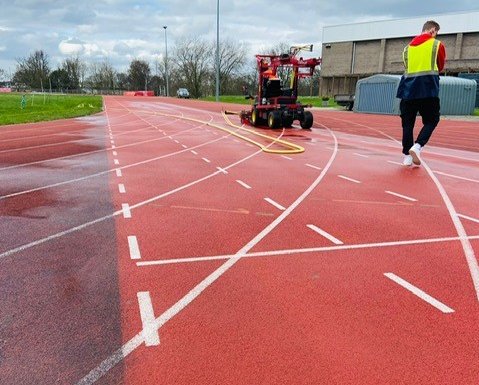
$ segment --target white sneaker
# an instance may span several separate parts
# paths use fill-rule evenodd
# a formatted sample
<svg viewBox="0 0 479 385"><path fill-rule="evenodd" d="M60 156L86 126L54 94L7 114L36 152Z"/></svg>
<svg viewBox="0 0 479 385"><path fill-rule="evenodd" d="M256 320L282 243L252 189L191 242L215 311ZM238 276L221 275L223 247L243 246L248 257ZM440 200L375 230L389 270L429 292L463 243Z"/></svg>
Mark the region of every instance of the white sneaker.
<svg viewBox="0 0 479 385"><path fill-rule="evenodd" d="M403 165L406 166L411 166L413 163L413 157L410 155L405 155L403 161Z"/></svg>
<svg viewBox="0 0 479 385"><path fill-rule="evenodd" d="M421 165L420 152L422 148L418 143L416 143L410 148L409 153L409 154L412 158L412 162L416 165Z"/></svg>

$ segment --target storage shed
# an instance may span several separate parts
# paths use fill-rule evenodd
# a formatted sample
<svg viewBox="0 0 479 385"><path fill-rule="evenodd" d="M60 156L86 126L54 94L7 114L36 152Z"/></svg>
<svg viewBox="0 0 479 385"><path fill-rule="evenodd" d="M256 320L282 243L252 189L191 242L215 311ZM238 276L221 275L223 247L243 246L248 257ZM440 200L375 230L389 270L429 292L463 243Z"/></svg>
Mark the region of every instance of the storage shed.
<svg viewBox="0 0 479 385"><path fill-rule="evenodd" d="M479 107L479 73L459 73L458 77L468 79L475 80L478 85L476 93L476 97L475 106L476 108Z"/></svg>
<svg viewBox="0 0 479 385"><path fill-rule="evenodd" d="M359 80L356 87L354 111L358 112L400 115L399 107L400 99L396 98L396 93L401 77L400 75L392 75L380 74ZM439 95L441 102L441 115L471 115L474 110L476 97L477 85L475 80L466 79L454 77L440 76L440 91Z"/></svg>

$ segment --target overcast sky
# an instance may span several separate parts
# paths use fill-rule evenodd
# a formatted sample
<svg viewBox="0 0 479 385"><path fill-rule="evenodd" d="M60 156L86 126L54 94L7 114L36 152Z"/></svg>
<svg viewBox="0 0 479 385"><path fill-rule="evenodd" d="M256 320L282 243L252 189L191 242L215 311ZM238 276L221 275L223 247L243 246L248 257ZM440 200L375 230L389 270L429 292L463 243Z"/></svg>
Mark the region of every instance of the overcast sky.
<svg viewBox="0 0 479 385"><path fill-rule="evenodd" d="M139 58L153 63L154 59L165 54L165 31L162 26L167 26L168 53L173 49L176 39L187 36L200 36L212 42L216 41L216 0L78 0L0 0L0 69L14 72L17 58L26 57L35 50L42 49L49 55L51 65L54 69L63 60L73 54L79 54L86 62L102 61L105 57L119 70L125 70L132 58ZM323 26L368 21L422 16L426 19L431 15L479 9L477 0L469 1L465 0L428 2L415 0L394 2L383 0L329 1L317 0L220 0L220 38L228 38L246 43L252 56L261 50L276 45L280 42L314 44L316 55L320 53Z"/></svg>

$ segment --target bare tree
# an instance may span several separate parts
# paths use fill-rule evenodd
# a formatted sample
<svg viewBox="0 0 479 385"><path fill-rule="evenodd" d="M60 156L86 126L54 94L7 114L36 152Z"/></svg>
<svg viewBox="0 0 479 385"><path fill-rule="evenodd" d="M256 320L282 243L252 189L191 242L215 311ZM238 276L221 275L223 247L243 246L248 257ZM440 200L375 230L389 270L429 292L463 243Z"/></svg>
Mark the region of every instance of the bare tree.
<svg viewBox="0 0 479 385"><path fill-rule="evenodd" d="M148 86L148 82L151 76L151 70L149 64L145 61L137 59L133 59L130 65L128 72L128 77L130 85L133 90L147 90Z"/></svg>
<svg viewBox="0 0 479 385"><path fill-rule="evenodd" d="M2 81L6 80L6 71L2 69L0 69L0 81Z"/></svg>
<svg viewBox="0 0 479 385"><path fill-rule="evenodd" d="M90 66L90 75L88 79L89 86L94 90L100 91L111 90L115 88L115 84L116 72L107 59L100 63L92 63Z"/></svg>
<svg viewBox="0 0 479 385"><path fill-rule="evenodd" d="M68 75L68 88L72 89L76 89L80 88L83 82L85 67L86 69L86 64L81 60L79 56L75 56L64 60L62 64L62 68Z"/></svg>
<svg viewBox="0 0 479 385"><path fill-rule="evenodd" d="M37 89L44 88L47 84L50 71L49 65L48 56L43 50L38 50L26 58L21 58L17 59L17 66L13 81L19 83L23 83L30 87Z"/></svg>
<svg viewBox="0 0 479 385"><path fill-rule="evenodd" d="M201 97L205 90L205 86L207 86L208 76L210 72L210 66L213 55L212 46L211 44L198 37L189 37L177 42L175 53L178 70L178 75L184 86L188 88L193 97Z"/></svg>
<svg viewBox="0 0 479 385"><path fill-rule="evenodd" d="M220 90L222 94L239 93L236 89L237 82L232 82L235 76L241 73L247 61L247 49L245 45L241 43L236 43L229 39L227 40L220 41L219 48L219 60ZM216 68L217 64L215 60L213 70L213 75L216 74Z"/></svg>

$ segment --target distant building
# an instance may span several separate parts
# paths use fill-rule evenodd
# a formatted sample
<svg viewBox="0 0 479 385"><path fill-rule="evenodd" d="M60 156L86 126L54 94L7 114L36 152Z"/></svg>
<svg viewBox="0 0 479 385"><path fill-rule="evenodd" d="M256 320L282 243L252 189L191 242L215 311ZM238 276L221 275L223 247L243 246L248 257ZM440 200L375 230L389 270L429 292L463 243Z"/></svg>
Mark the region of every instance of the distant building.
<svg viewBox="0 0 479 385"><path fill-rule="evenodd" d="M357 80L376 74L402 74L404 70L402 59L402 51L413 37L421 33L422 26L426 20L436 20L441 27L437 38L445 44L447 53L446 68L446 75L456 75L463 72L479 72L479 11L474 12L444 14L411 18L329 26L323 27L322 59L319 95L332 96L339 94L354 94Z"/></svg>

